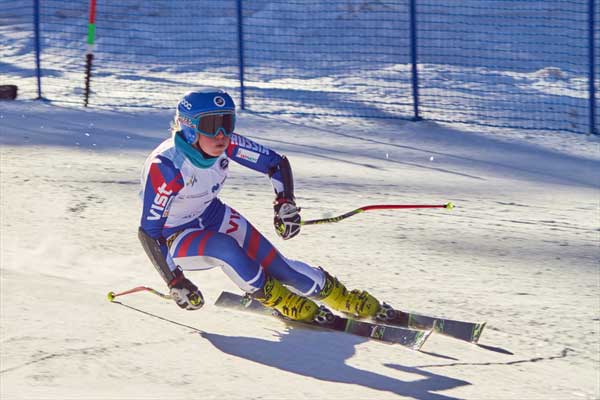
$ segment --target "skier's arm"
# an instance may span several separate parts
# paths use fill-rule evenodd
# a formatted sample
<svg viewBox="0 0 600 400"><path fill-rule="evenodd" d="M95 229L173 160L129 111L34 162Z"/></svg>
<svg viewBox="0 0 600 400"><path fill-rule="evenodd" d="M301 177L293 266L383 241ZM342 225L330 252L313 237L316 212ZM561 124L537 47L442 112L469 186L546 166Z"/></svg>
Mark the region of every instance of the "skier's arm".
<svg viewBox="0 0 600 400"><path fill-rule="evenodd" d="M294 185L293 176L290 163L286 156L282 156L277 164L269 169L268 174L272 181L275 190L277 199L283 198L291 201L295 201L294 190Z"/></svg>
<svg viewBox="0 0 600 400"><path fill-rule="evenodd" d="M274 204L274 226L277 233L285 240L289 239L297 235L300 231L301 223L300 208L296 206L294 194L294 188L293 177L291 167L287 158L283 156L278 164L269 171L269 175L273 181L277 181L281 182L281 191L277 192ZM272 178L277 174L280 180Z"/></svg>
<svg viewBox="0 0 600 400"><path fill-rule="evenodd" d="M138 238L145 252L155 268L168 285L175 277L174 271L175 267L172 269L167 260L170 258L166 244L160 242L162 241L152 238L141 226L138 231ZM163 254L167 250L167 255ZM172 265L174 265L171 260L170 259Z"/></svg>
<svg viewBox="0 0 600 400"><path fill-rule="evenodd" d="M178 169L173 165L172 161L164 157L158 156L151 162L147 172L143 194L143 208L138 237L146 253L154 266L168 285L174 277L174 271L176 267L169 253L166 241L162 234L163 229L166 222L170 205L172 201L183 186L183 179Z"/></svg>
<svg viewBox="0 0 600 400"><path fill-rule="evenodd" d="M293 175L289 161L286 157L280 155L274 151L259 144L240 135L233 134L227 152L228 156L237 162L252 169L266 174L270 177L276 196L274 203L274 224L276 232L284 239L289 239L297 235L300 231L300 226L301 218L299 213L300 209L295 203Z"/></svg>
<svg viewBox="0 0 600 400"><path fill-rule="evenodd" d="M166 240L162 234L168 215L170 204L184 185L182 176L179 170L173 165L172 161L164 157L157 156L150 165L146 178L143 195L143 209L141 221L138 233L138 237L147 255L155 268L167 284L170 290L170 294L179 307L189 310L197 310L203 306L204 300L201 292L194 284L185 277L182 270L176 266L169 252Z"/></svg>
<svg viewBox="0 0 600 400"><path fill-rule="evenodd" d="M233 133L231 137L230 144L227 150L227 154L231 159L244 166L267 175L270 179L277 197L284 197L294 201L294 187L290 164L286 157L279 154L271 149L260 144L241 135Z"/></svg>

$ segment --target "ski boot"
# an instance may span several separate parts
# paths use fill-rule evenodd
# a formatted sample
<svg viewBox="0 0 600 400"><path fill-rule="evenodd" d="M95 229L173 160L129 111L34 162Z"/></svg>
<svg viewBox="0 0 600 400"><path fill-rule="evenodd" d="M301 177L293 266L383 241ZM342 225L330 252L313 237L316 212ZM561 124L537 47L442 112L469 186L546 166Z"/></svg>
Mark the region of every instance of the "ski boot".
<svg viewBox="0 0 600 400"><path fill-rule="evenodd" d="M325 304L336 310L344 313L356 318L376 318L382 309L382 306L377 299L365 291L356 290L348 291L344 285L340 283L338 279L332 276L323 270L325 277L325 283L323 289L315 296L316 300Z"/></svg>
<svg viewBox="0 0 600 400"><path fill-rule="evenodd" d="M293 293L276 279L272 277L267 277L263 288L253 294L252 297L264 305L273 309L283 317L291 320L304 321L313 321L321 313L318 305L310 299Z"/></svg>

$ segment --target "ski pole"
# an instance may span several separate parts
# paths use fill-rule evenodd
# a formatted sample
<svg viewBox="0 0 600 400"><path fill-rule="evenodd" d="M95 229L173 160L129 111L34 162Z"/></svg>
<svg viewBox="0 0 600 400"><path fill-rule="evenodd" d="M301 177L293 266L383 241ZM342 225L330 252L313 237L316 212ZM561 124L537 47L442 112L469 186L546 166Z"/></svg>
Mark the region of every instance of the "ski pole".
<svg viewBox="0 0 600 400"><path fill-rule="evenodd" d="M335 217L311 220L301 221L300 225L308 225L330 223L338 222L345 219L357 214L371 210L386 209L404 209L427 208L438 208L453 209L454 207L453 203L449 202L448 203L439 205L370 205L361 207L349 212Z"/></svg>
<svg viewBox="0 0 600 400"><path fill-rule="evenodd" d="M116 293L112 291L107 294L107 296L108 300L112 302L113 301L115 297L121 296L129 294L143 291L147 291L160 297L166 299L172 299L172 296L160 292L152 288L144 286L140 286L118 293Z"/></svg>

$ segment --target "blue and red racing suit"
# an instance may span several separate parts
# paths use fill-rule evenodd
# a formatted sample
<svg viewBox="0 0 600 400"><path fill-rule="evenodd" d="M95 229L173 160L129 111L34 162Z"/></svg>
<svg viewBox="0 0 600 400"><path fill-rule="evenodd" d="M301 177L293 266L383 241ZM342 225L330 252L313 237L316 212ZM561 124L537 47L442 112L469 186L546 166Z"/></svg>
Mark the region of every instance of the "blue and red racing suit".
<svg viewBox="0 0 600 400"><path fill-rule="evenodd" d="M210 167L202 168L195 165L176 147L173 137L166 140L154 150L146 160L141 179L142 189L140 195L143 202L141 229L160 244L161 253L172 272L178 265L184 270L203 270L219 266L244 291L251 293L263 287L266 273L305 295L311 295L319 292L324 284L325 277L323 271L300 261L287 259L255 228L239 213L221 201L218 196L228 176L230 159L249 168L269 175L276 195L284 190L281 171L277 170L282 157L274 151L240 135L233 133L227 150Z"/></svg>

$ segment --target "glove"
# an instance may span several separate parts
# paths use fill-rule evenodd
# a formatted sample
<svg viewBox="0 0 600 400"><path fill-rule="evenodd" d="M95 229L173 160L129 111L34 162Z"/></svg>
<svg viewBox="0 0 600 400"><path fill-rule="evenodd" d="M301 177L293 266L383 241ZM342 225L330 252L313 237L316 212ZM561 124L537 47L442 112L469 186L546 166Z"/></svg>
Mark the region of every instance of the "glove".
<svg viewBox="0 0 600 400"><path fill-rule="evenodd" d="M201 292L193 283L184 276L181 269L177 268L174 272L175 276L168 285L170 289L170 294L179 307L189 310L196 310L201 308L204 304L204 300Z"/></svg>
<svg viewBox="0 0 600 400"><path fill-rule="evenodd" d="M274 226L277 234L285 240L289 239L297 235L300 231L301 226L300 208L298 208L293 200L282 197L277 197L274 203Z"/></svg>

